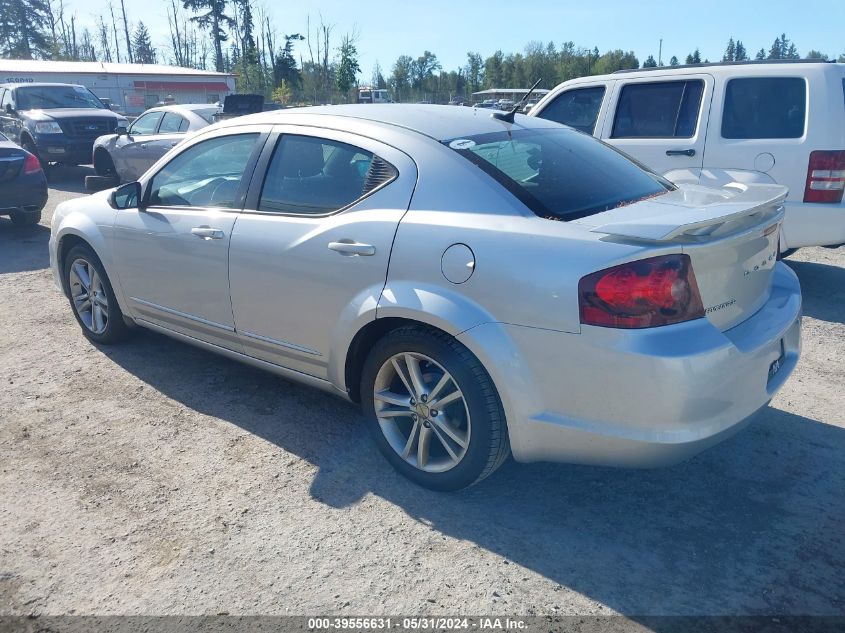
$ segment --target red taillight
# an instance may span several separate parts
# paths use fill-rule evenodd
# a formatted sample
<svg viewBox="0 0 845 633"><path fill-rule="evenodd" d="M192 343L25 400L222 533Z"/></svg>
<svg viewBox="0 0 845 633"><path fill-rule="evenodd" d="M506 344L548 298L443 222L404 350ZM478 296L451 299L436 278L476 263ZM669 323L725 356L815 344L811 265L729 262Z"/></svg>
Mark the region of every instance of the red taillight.
<svg viewBox="0 0 845 633"><path fill-rule="evenodd" d="M30 153L26 153L26 156L23 169L24 174L30 174L42 171L42 168L40 162L36 156Z"/></svg>
<svg viewBox="0 0 845 633"><path fill-rule="evenodd" d="M803 202L824 203L838 203L842 201L845 188L845 151L812 151L810 156Z"/></svg>
<svg viewBox="0 0 845 633"><path fill-rule="evenodd" d="M582 324L618 328L646 328L667 325L704 317L704 310L696 280L687 255L678 254L654 257L625 264L591 274L582 278L579 283L580 320Z"/></svg>

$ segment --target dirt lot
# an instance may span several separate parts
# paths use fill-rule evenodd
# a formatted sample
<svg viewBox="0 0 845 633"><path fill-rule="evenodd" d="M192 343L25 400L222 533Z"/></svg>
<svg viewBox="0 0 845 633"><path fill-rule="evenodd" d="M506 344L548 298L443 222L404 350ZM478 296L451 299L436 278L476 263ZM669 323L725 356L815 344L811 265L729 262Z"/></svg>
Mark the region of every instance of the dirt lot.
<svg viewBox="0 0 845 633"><path fill-rule="evenodd" d="M355 406L148 332L121 346L98 349L84 339L49 274L47 248L50 218L57 201L79 195L83 169L53 171L50 202L40 227L19 231L0 218L0 529L0 614L479 614L845 614L845 250L805 249L790 260L805 289L804 354L797 371L759 422L731 440L682 465L662 470L630 471L559 465L507 465L483 484L459 494L435 494L416 488L395 474L365 436Z"/></svg>

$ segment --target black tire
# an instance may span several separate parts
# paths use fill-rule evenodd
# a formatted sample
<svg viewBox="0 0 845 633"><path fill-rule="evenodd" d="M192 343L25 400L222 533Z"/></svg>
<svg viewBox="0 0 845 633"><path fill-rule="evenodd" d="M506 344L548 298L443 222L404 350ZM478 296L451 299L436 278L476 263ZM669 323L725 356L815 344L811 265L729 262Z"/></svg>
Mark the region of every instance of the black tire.
<svg viewBox="0 0 845 633"><path fill-rule="evenodd" d="M511 455L504 411L499 397L491 378L478 359L464 346L451 336L439 331L422 327L408 326L391 331L375 344L364 364L361 380L361 402L367 425L381 451L396 470L420 486L437 491L454 491L473 485L493 473ZM383 432L376 414L374 389L379 371L394 355L407 352L419 353L433 360L449 373L463 394L472 423L471 432L465 454L454 466L444 472L426 472L405 461L393 448Z"/></svg>
<svg viewBox="0 0 845 633"><path fill-rule="evenodd" d="M85 188L87 191L96 192L112 188L118 186L120 182L117 176L86 176L84 180Z"/></svg>
<svg viewBox="0 0 845 633"><path fill-rule="evenodd" d="M19 226L32 226L38 224L41 218L41 209L33 211L29 210L14 210L10 212L10 219L13 224Z"/></svg>
<svg viewBox="0 0 845 633"><path fill-rule="evenodd" d="M63 280L63 286L72 311L84 334L88 339L97 344L110 344L119 342L128 336L129 331L117 301L110 281L101 262L94 251L87 245L78 244L70 249L65 255L62 266ZM78 260L82 260L88 263L96 272L102 284L102 288L107 300L108 314L103 332L94 332L91 327L85 323L75 305L71 292L71 265Z"/></svg>
<svg viewBox="0 0 845 633"><path fill-rule="evenodd" d="M99 148L94 155L94 169L97 176L110 177L117 178L116 170L112 159L108 152Z"/></svg>

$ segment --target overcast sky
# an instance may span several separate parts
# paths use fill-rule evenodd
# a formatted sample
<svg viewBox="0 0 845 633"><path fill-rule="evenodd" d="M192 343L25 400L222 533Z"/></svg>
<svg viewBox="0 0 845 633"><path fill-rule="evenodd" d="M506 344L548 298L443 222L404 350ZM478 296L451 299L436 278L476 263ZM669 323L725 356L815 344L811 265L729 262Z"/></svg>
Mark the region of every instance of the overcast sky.
<svg viewBox="0 0 845 633"><path fill-rule="evenodd" d="M845 53L845 0L815 0L811 3L781 0L708 0L696 3L662 0L610 0L573 2L546 0L448 0L373 2L362 0L300 0L276 2L257 0L268 7L279 33L305 32L307 16L335 25L335 44L343 33L355 30L359 33L358 46L363 79L368 80L377 59L386 73L400 54L419 56L426 49L436 54L446 70L466 64L466 51L478 51L485 57L500 49L506 53L522 51L528 41L573 41L577 46L598 47L601 52L614 48L634 51L642 63L649 54L658 57L659 39L663 38L663 59L666 64L673 54L683 60L697 45L703 59L720 60L729 37L740 38L751 56L762 47L768 49L776 36L785 31L803 56L811 47L833 56ZM124 0L131 21L143 20L151 30L155 46L165 49L169 38L165 8L169 0ZM82 22L94 23L93 5L99 7L100 0L65 0L66 9L75 11ZM299 52L305 54L304 42L299 44Z"/></svg>

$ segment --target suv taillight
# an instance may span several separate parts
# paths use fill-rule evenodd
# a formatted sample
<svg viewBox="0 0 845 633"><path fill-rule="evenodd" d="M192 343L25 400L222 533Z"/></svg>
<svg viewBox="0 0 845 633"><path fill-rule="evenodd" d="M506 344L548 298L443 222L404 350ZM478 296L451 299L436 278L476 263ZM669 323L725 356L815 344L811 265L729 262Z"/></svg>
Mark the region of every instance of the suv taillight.
<svg viewBox="0 0 845 633"><path fill-rule="evenodd" d="M842 201L845 188L845 151L812 151L810 156L803 202L824 203L838 203Z"/></svg>
<svg viewBox="0 0 845 633"><path fill-rule="evenodd" d="M24 174L30 174L42 171L42 168L40 162L36 156L30 153L26 153L26 156L23 169Z"/></svg>
<svg viewBox="0 0 845 633"><path fill-rule="evenodd" d="M580 319L581 324L617 328L647 328L667 325L704 317L704 309L689 257L683 253L649 258L624 264L585 276L579 282L579 297Z"/></svg>

